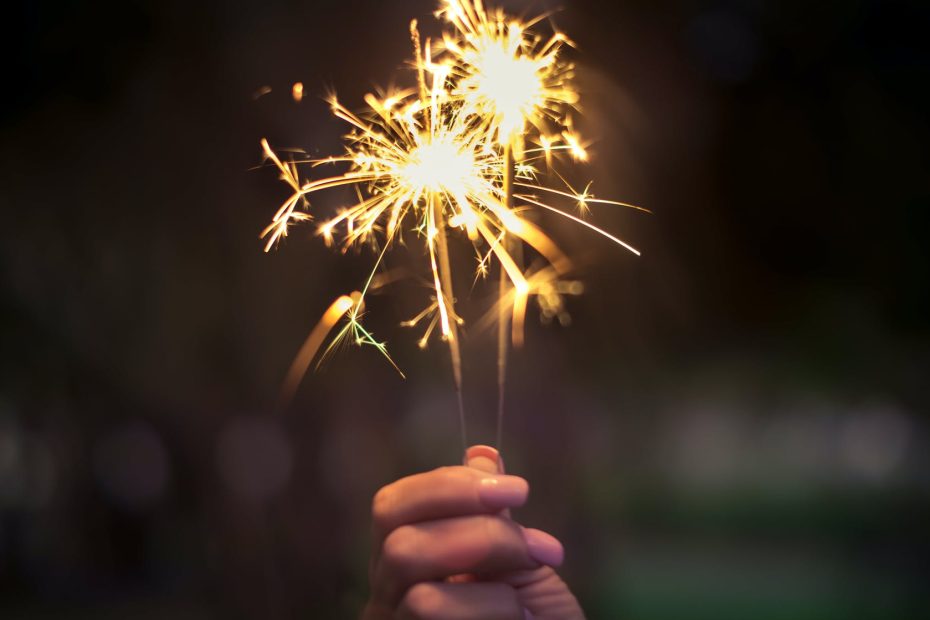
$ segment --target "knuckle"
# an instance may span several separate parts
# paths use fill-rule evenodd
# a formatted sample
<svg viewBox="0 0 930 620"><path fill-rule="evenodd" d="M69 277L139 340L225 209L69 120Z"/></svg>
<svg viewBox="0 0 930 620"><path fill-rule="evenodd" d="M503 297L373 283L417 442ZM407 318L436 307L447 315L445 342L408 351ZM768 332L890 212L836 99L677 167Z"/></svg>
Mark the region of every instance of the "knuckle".
<svg viewBox="0 0 930 620"><path fill-rule="evenodd" d="M377 526L382 527L386 526L395 501L395 493L392 485L388 485L378 490L373 497L371 512L373 521Z"/></svg>
<svg viewBox="0 0 930 620"><path fill-rule="evenodd" d="M393 572L401 573L415 552L414 547L415 534L413 528L405 525L398 528L391 532L384 540L382 544L382 557L383 561Z"/></svg>
<svg viewBox="0 0 930 620"><path fill-rule="evenodd" d="M412 586L405 595L402 602L402 606L408 617L418 620L428 620L437 617L443 608L443 599L441 591L432 584L424 583L419 583Z"/></svg>

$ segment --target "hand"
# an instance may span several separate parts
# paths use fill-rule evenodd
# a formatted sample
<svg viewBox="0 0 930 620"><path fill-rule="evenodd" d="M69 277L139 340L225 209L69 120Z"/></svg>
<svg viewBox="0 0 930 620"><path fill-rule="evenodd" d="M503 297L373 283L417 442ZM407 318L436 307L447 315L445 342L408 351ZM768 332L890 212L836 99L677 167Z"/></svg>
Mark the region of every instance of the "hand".
<svg viewBox="0 0 930 620"><path fill-rule="evenodd" d="M564 559L561 543L545 532L522 527L509 519L509 510L524 504L528 496L528 484L520 477L503 475L495 449L476 445L467 451L467 466L447 467L403 478L379 490L373 501L374 550L370 566L371 596L362 620L583 620L584 616L570 590L553 570Z"/></svg>

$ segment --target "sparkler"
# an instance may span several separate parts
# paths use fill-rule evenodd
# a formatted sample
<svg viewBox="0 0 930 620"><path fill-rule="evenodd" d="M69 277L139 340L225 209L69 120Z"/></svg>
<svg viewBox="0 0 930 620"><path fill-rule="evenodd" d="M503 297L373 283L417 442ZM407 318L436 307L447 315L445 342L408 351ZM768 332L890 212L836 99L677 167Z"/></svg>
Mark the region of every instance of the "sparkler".
<svg viewBox="0 0 930 620"><path fill-rule="evenodd" d="M454 26L455 31L443 35L444 48L453 58L453 74L458 78L452 91L476 117L503 153L502 184L505 207L513 209L513 166L523 155L526 125L530 124L538 133L543 144L550 147L553 141L545 135L549 125L564 126L563 115L566 107L576 103L579 97L570 82L573 72L573 66L560 59L563 44L568 43L567 37L557 32L545 44L527 29L538 19L526 24L509 17L500 9L486 11L481 1L445 0L437 14ZM498 375L497 445L501 445L508 351L508 309L501 303L498 315ZM515 319L511 337L515 344L522 343L522 323L527 296L517 291L513 306ZM522 263L522 247L510 237L502 241L515 262ZM501 269L499 283L499 299L508 298L509 283L505 272Z"/></svg>
<svg viewBox="0 0 930 620"><path fill-rule="evenodd" d="M288 399L315 358L323 359L342 341L375 347L397 368L384 345L362 326L366 298L389 251L399 245L406 231L423 243L433 295L423 311L403 324L410 327L426 325L419 343L424 348L436 330L448 345L458 401L463 444L466 440L459 329L465 323L457 311L448 246L450 232L467 238L476 249L477 277L485 277L496 262L500 276L495 309L479 325L495 320L498 326L498 445L501 441L508 347L521 345L528 298L537 297L543 319L567 321L562 296L580 293L580 284L563 279L571 267L570 261L526 213L549 211L588 228L639 255L638 251L615 236L582 219L591 204L634 205L595 198L588 188L578 193L565 182L565 189L539 184L542 165L550 176L563 178L554 167L564 154L576 161L588 160L583 143L572 128L572 113L579 97L572 84L573 66L563 58L571 41L560 31L545 39L532 31L542 17L523 22L497 9L486 9L481 0L443 0L436 15L452 26L435 45L421 43L415 20L411 26L417 87L366 96L367 111L355 115L333 96L329 100L333 114L350 126L343 155L306 161L283 161L264 139L263 152L293 191L262 234L267 252L288 234L290 225L311 219L309 196L326 189L354 186L359 201L318 224L318 232L328 246L339 244L344 251L353 246L370 245L377 257L363 289L335 301L309 336L289 371L283 394ZM298 164L308 164L313 171L325 166L343 166L342 174L302 180ZM524 248L542 257L543 267L524 268ZM344 319L345 324L320 355L324 338ZM575 202L579 216L559 206L557 202Z"/></svg>

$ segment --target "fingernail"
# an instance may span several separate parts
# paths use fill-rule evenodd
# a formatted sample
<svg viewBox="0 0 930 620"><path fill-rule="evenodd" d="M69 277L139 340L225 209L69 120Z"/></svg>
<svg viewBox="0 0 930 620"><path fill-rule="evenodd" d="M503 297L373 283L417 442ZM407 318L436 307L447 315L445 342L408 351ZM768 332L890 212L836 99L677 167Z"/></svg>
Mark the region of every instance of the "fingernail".
<svg viewBox="0 0 930 620"><path fill-rule="evenodd" d="M480 481L478 490L480 501L489 508L494 509L512 508L523 505L526 501L529 489L526 481L519 477L502 475L498 476L485 478Z"/></svg>
<svg viewBox="0 0 930 620"><path fill-rule="evenodd" d="M537 529L525 528L522 532L527 545L530 556L539 563L555 567L560 566L564 558L564 550L562 544L554 537L547 533Z"/></svg>
<svg viewBox="0 0 930 620"><path fill-rule="evenodd" d="M489 446L483 445L476 445L468 448L465 454L464 462L468 466L489 473L498 473L501 471L500 466L500 456L497 450Z"/></svg>

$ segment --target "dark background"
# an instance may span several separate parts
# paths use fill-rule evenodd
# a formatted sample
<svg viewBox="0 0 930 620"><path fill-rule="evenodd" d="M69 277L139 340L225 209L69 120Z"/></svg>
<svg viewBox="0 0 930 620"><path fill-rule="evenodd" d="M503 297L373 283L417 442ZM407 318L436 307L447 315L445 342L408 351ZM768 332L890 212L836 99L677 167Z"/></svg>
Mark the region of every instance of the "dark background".
<svg viewBox="0 0 930 620"><path fill-rule="evenodd" d="M654 215L597 206L593 220L644 250L640 259L581 229L544 219L563 249L581 258L585 295L569 300L570 328L529 325L527 347L513 357L505 440L508 469L530 479L533 498L516 518L555 533L568 547L565 574L593 618L913 619L928 613L930 285L930 185L927 178L930 9L923 2L617 1L566 0L556 22L575 38L585 109L581 130L592 140L594 191L649 207ZM346 350L305 381L291 409L273 412L276 389L300 342L334 296L358 287L372 256L329 252L308 229L297 229L278 252L265 256L256 236L287 192L270 169L249 170L261 162L259 139L338 154L343 128L318 97L332 86L352 108L374 84L406 83L407 21L416 16L433 33L432 1L59 1L8 4L2 9L3 83L0 117L0 614L5 618L351 618L364 600L369 498L378 487L401 475L459 460L460 441L446 353L436 341L424 354L398 322L417 308L398 294L372 298L370 324L410 377L404 382L372 350ZM473 440L489 440L494 389L489 339L470 333L466 344L466 399ZM299 105L290 98L290 85L300 79L309 95ZM511 1L508 6L536 14L546 5Z"/></svg>

